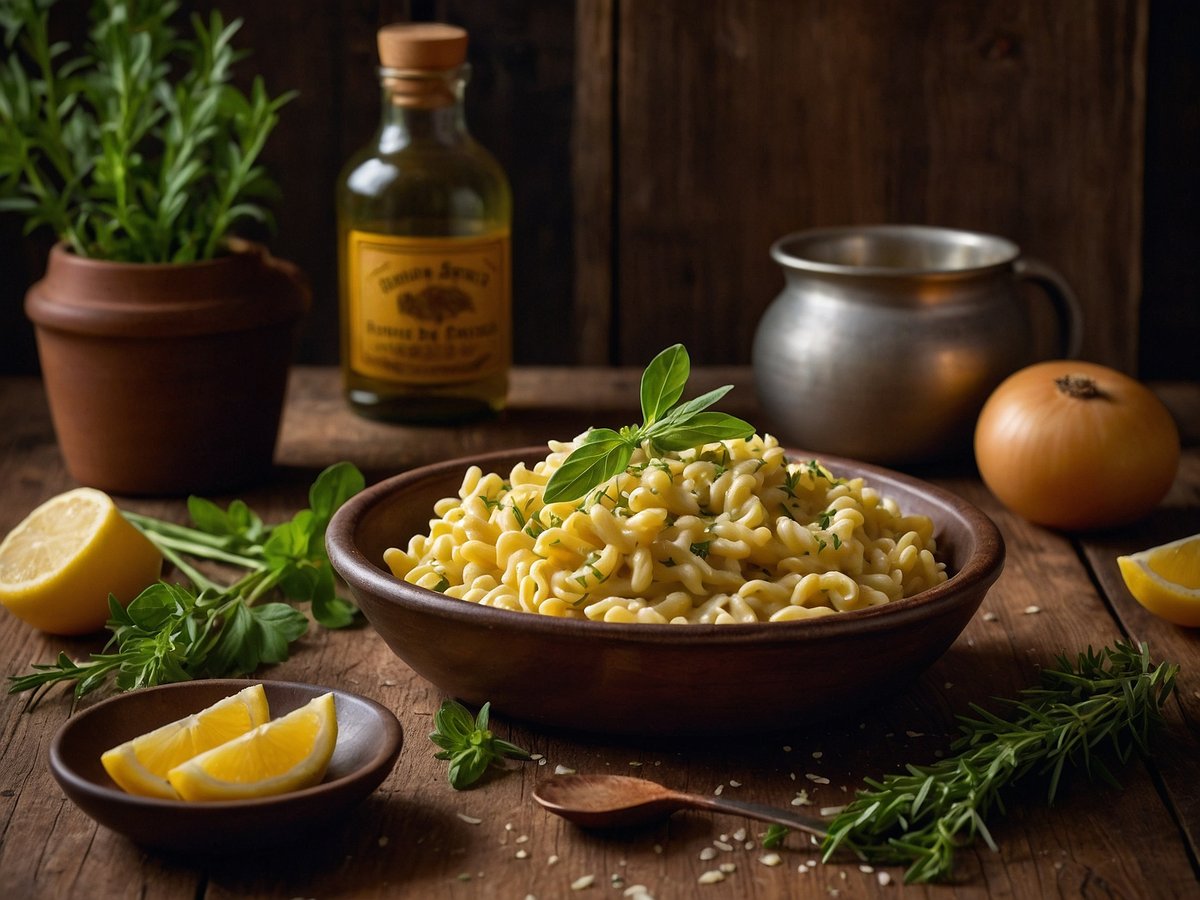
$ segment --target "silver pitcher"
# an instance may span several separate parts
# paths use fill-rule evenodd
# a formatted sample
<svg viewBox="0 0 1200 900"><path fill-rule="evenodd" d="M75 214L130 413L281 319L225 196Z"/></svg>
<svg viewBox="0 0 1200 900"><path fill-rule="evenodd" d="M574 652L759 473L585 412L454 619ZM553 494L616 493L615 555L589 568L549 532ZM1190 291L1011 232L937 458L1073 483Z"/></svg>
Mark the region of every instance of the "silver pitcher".
<svg viewBox="0 0 1200 900"><path fill-rule="evenodd" d="M1043 288L1058 319L1061 356L1077 356L1081 339L1081 315L1076 297L1062 276L1045 264L1022 256L1015 243L995 235L910 224L811 230L788 235L771 246L771 257L783 267L786 285L764 314L754 338L753 363L759 397L776 434L790 446L886 464L923 462L946 458L966 449L978 413L992 390L1008 375L1035 360L1034 320L1019 284L1028 280Z"/></svg>

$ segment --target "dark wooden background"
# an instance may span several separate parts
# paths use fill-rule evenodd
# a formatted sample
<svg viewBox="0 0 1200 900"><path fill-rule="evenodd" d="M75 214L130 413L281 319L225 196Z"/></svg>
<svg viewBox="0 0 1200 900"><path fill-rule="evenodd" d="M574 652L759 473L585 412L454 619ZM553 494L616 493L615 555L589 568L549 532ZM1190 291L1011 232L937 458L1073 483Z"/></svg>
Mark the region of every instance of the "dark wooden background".
<svg viewBox="0 0 1200 900"><path fill-rule="evenodd" d="M316 301L302 335L301 362L336 362L336 289L332 190L342 162L371 135L379 113L374 36L378 24L410 18L450 20L469 29L474 73L467 106L473 132L506 165L517 199L514 240L515 357L519 363L643 363L665 344L681 339L700 363L746 363L757 319L783 283L766 250L783 233L820 225L917 221L1003 233L1065 274L1080 295L1087 319L1084 356L1151 378L1200 378L1200 60L1200 4L1185 0L761 0L576 0L408 0L259 0L249 3L192 0L185 9L219 8L246 20L238 44L253 51L239 75L263 74L272 92L299 89L267 151L283 191L272 249L308 270ZM0 372L36 370L31 330L19 308L24 289L40 274L47 238L21 236L21 220L0 216ZM86 2L59 0L59 29L78 29Z"/></svg>

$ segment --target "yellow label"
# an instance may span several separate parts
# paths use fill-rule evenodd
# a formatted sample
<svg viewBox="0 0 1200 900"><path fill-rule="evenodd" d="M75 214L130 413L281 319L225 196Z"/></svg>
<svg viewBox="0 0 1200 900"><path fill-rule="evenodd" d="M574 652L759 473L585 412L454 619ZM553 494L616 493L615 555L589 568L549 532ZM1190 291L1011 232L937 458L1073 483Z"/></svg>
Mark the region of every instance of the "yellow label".
<svg viewBox="0 0 1200 900"><path fill-rule="evenodd" d="M348 345L351 368L364 376L412 384L454 383L477 380L504 372L509 365L511 353L510 241L508 232L494 232L482 237L400 237L351 230L348 236Z"/></svg>

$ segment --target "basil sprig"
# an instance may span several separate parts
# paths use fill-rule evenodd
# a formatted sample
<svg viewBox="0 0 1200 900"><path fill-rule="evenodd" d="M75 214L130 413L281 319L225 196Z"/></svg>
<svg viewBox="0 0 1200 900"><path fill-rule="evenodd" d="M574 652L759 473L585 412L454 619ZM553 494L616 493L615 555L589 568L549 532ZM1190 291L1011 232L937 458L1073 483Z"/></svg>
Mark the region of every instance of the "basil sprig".
<svg viewBox="0 0 1200 900"><path fill-rule="evenodd" d="M746 438L754 433L754 427L735 416L707 410L733 388L731 384L723 386L684 403L679 403L690 372L690 360L684 345L676 344L658 353L642 374L640 393L643 424L626 426L617 431L609 428L592 428L579 446L571 452L547 483L543 496L546 503L576 500L627 468L635 450L647 440L657 452L682 451L720 440Z"/></svg>

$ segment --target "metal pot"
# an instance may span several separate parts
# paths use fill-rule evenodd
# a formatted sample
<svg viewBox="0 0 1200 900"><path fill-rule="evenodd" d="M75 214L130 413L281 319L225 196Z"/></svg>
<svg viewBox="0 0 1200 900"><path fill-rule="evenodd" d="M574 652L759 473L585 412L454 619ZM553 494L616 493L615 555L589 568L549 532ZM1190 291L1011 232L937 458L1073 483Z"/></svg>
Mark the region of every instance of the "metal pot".
<svg viewBox="0 0 1200 900"><path fill-rule="evenodd" d="M796 447L882 463L912 463L944 458L965 449L981 406L1003 378L1035 360L1032 316L1019 285L1028 280L1043 288L1058 318L1062 356L1076 356L1081 341L1081 316L1076 298L1064 278L1046 264L1023 257L1014 242L987 234L927 226L885 225L804 231L783 237L771 247L771 257L784 268L785 286L760 320L753 345L753 361L759 397L777 435Z"/></svg>

